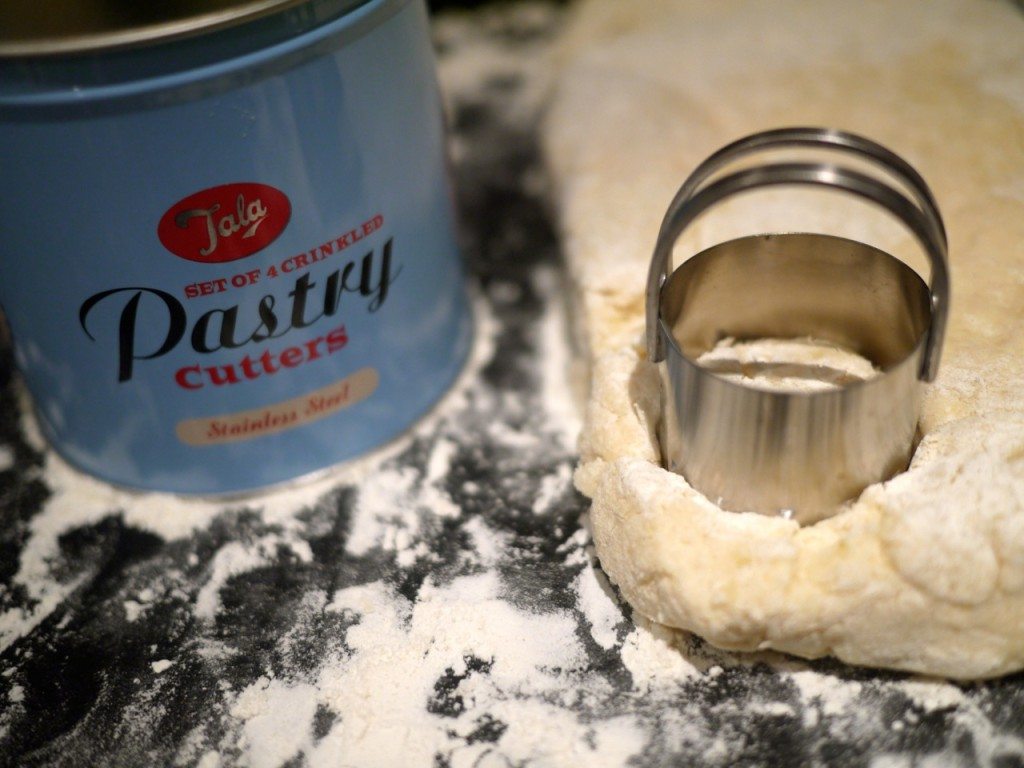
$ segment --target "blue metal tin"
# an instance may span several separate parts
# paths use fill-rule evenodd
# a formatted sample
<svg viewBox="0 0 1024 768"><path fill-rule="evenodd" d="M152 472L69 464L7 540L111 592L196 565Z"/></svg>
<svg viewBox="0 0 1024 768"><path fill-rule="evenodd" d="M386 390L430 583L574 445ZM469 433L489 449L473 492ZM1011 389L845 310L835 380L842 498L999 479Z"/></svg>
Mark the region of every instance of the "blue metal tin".
<svg viewBox="0 0 1024 768"><path fill-rule="evenodd" d="M355 456L398 435L434 404L460 371L470 345L471 323L455 240L441 115L425 8L418 0L349 3L311 3L203 34L125 49L0 58L0 298L14 338L15 355L47 439L73 464L104 479L133 487L189 493L227 493L273 484Z"/></svg>

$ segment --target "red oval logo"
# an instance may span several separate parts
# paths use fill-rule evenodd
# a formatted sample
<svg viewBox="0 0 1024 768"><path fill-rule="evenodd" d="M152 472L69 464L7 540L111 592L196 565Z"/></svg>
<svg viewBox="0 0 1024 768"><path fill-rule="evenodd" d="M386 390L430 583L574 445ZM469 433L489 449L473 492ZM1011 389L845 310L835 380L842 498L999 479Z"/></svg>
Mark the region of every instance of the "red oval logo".
<svg viewBox="0 0 1024 768"><path fill-rule="evenodd" d="M289 222L291 211L290 201L284 193L271 186L255 183L232 183L209 188L195 193L179 201L162 216L157 231L160 241L170 252L184 259L205 263L223 263L245 258L265 248L281 234Z"/></svg>

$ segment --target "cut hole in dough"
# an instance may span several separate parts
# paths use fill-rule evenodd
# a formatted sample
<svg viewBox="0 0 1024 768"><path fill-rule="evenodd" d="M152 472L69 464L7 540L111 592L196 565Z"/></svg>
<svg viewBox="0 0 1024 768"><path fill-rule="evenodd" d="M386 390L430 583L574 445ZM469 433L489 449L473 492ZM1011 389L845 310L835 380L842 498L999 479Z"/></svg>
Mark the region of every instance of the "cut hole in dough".
<svg viewBox="0 0 1024 768"><path fill-rule="evenodd" d="M696 360L700 366L736 383L782 392L814 392L835 390L854 383L874 378L880 371L867 358L834 343L808 337L796 339L758 339L739 341L727 336Z"/></svg>

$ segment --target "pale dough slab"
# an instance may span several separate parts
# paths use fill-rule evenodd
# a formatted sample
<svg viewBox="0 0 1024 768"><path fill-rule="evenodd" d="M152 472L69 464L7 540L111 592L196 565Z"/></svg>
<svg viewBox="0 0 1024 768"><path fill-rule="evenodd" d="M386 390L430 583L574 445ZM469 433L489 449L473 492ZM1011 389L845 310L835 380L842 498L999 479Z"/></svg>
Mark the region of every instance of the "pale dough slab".
<svg viewBox="0 0 1024 768"><path fill-rule="evenodd" d="M636 610L662 623L694 631L721 647L747 650L771 648L807 657L831 655L852 663L969 679L996 676L1024 666L1024 12L1009 3L939 0L892 2L685 0L588 0L575 9L561 56L562 72L544 133L592 383L576 484L593 500L592 527L601 564ZM654 430L659 408L658 377L641 353L643 283L660 216L681 180L703 157L726 142L757 129L800 124L837 126L869 135L907 157L931 183L947 220L952 261L953 309L940 378L926 396L922 425L925 436L909 472L868 489L847 511L811 527L762 515L725 513L660 466ZM740 234L810 226L870 241L914 262L912 243L901 231L842 200L829 200L809 219L798 196L773 193L753 205L738 204L694 231L681 246L695 249Z"/></svg>

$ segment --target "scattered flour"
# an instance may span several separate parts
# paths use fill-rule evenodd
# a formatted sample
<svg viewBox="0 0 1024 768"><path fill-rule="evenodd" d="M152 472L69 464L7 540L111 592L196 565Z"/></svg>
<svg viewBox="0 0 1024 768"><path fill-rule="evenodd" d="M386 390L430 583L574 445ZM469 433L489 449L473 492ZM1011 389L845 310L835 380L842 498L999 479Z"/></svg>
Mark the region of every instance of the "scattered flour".
<svg viewBox="0 0 1024 768"><path fill-rule="evenodd" d="M574 372L575 361L566 337L570 324L566 314L567 307L565 278L552 269L541 269L536 272L534 279L537 292L550 299L542 322L538 324L537 352L541 363L537 368L541 378L541 397L552 424L559 429L565 442L574 442L579 434L582 424L581 414L582 404L575 396L576 388L572 379ZM567 387L567 375L570 379Z"/></svg>
<svg viewBox="0 0 1024 768"><path fill-rule="evenodd" d="M549 511L553 504L572 487L572 467L568 464L558 465L554 472L544 477L541 481L539 489L533 505L534 514L541 515Z"/></svg>
<svg viewBox="0 0 1024 768"><path fill-rule="evenodd" d="M575 584L575 590L577 594L577 605L590 626L590 633L596 643L605 650L613 649L617 642L617 627L624 622L624 617L607 578L602 572L588 564L580 573Z"/></svg>
<svg viewBox="0 0 1024 768"><path fill-rule="evenodd" d="M125 613L126 620L130 623L134 622L144 613L148 606L135 600L128 599L123 602L123 606Z"/></svg>
<svg viewBox="0 0 1024 768"><path fill-rule="evenodd" d="M788 677L798 690L802 700L816 706L825 717L842 715L855 706L862 691L862 685L855 681L844 681L831 676L807 670L803 671L791 672Z"/></svg>
<svg viewBox="0 0 1024 768"><path fill-rule="evenodd" d="M470 535L472 542L472 547L479 564L484 567L489 567L497 564L505 550L507 536L494 531L479 517L473 517L464 524L462 529Z"/></svg>
<svg viewBox="0 0 1024 768"><path fill-rule="evenodd" d="M487 722L503 727L498 743L505 761L557 764L569 754L592 766L620 766L643 745L644 735L631 717L612 718L596 726L548 700L572 688L571 682L587 661L575 633L575 621L566 614L536 614L515 608L500 598L501 583L494 571L460 578L443 587L426 582L414 607L379 582L339 591L327 609L358 619L345 635L350 656L322 668L314 685L261 680L242 692L232 712L245 722L242 743L246 762L256 766L275 766L302 750L311 767L345 764L363 766L432 765L436 754L447 754L452 766L490 765L485 759L496 743L465 738ZM319 743L311 744L307 724L318 705L343 714ZM446 710L431 712L427 703L438 695L434 682L446 675L453 681Z"/></svg>
<svg viewBox="0 0 1024 768"><path fill-rule="evenodd" d="M279 548L287 548L303 562L311 562L312 554L308 543L300 538L272 534L250 542L231 541L220 548L214 558L209 579L199 592L195 600L194 613L197 618L213 622L220 607L220 591L229 578L255 569L275 561Z"/></svg>
<svg viewBox="0 0 1024 768"><path fill-rule="evenodd" d="M5 471L13 467L15 463L15 455L12 449L5 445L0 445L0 472Z"/></svg>
<svg viewBox="0 0 1024 768"><path fill-rule="evenodd" d="M635 627L626 637L621 650L622 661L632 676L634 686L640 689L650 689L665 685L670 681L674 684L699 676L698 669L687 657L680 647L684 635L652 622L634 613Z"/></svg>
<svg viewBox="0 0 1024 768"><path fill-rule="evenodd" d="M232 709L232 716L244 722L238 746L244 751L246 763L254 768L276 768L296 755L311 737L309 731L317 706L316 688L308 684L292 684L263 677L242 692Z"/></svg>

